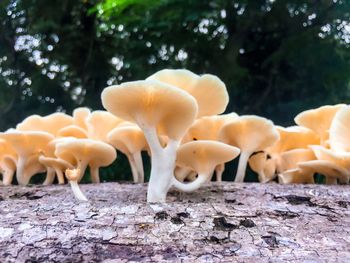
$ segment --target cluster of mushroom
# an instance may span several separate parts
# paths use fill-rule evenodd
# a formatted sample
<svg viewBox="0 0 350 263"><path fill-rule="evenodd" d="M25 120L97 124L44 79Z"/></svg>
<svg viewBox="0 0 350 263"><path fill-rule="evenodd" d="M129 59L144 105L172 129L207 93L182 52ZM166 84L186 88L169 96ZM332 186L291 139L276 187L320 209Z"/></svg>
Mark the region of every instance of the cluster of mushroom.
<svg viewBox="0 0 350 263"><path fill-rule="evenodd" d="M348 183L350 178L350 106L343 104L324 106L302 112L295 117L295 121L298 126L287 127L287 128L276 126L281 138L272 146L262 151L251 156L249 160L250 167L259 174L259 182L268 182L274 180L277 176L280 183L314 183L314 174L320 174L326 177L326 184Z"/></svg>
<svg viewBox="0 0 350 263"><path fill-rule="evenodd" d="M57 176L58 184L65 184L65 175L72 187L75 196L82 201L87 199L79 189L78 183L83 177L87 168L90 167L91 182L100 183L99 168L110 165L116 158L116 149L126 154L130 160L135 182L143 182L143 170L141 156L141 151L147 148L147 144L141 131L136 125L122 120L105 111L96 111L92 112L86 108L76 108L72 116L62 113L55 113L44 117L36 115L30 116L17 125L16 129L10 129L0 134L0 171L3 179L1 184L8 185L12 183L15 172L17 181L20 185L27 185L32 177L36 174L46 172L45 185L52 184Z"/></svg>
<svg viewBox="0 0 350 263"><path fill-rule="evenodd" d="M217 181L221 181L225 164L240 155L235 182L243 182L248 162L252 170L258 173L260 182L269 182L277 179L281 183L312 183L315 172L323 174L327 177L327 183L348 183L350 167L350 145L347 138L350 116L350 107L345 105L327 106L301 113L296 118L297 126L285 128L274 125L270 120L253 115L239 116L235 113L223 114L227 106L229 98L225 85L218 77L208 74L199 76L187 70L165 70L158 72L143 80L124 83L104 89L101 96L103 106L107 111L91 111L86 108L77 108L71 116L61 113L56 113L43 117L36 115L28 117L16 127L0 134L0 170L3 185L11 184L15 171L18 184L27 185L31 177L37 173L46 172L45 184L51 184L57 175L58 183L63 184L67 178L78 200L87 200L77 185L89 165L92 183L99 183L99 167L108 166L116 159L116 149L126 155L129 161L134 181L138 183L144 182L144 175L141 151L147 151L151 159L151 171L147 194L147 202L165 202L167 193L171 187L187 192L196 190L211 179L214 173Z"/></svg>

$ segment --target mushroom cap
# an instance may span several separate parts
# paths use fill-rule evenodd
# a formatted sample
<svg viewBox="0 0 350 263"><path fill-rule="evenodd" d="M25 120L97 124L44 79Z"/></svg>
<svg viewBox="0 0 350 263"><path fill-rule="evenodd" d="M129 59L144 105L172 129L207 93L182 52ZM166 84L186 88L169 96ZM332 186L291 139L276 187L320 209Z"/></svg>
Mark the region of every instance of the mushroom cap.
<svg viewBox="0 0 350 263"><path fill-rule="evenodd" d="M68 162L74 166L80 161L85 162L91 166L106 166L112 163L116 158L116 152L114 148L108 144L103 142L98 141L89 139L82 139L68 138L56 144L55 155L59 158L64 160Z"/></svg>
<svg viewBox="0 0 350 263"><path fill-rule="evenodd" d="M285 171L294 169L298 168L298 163L300 162L304 162L309 161L317 159L316 158L312 150L308 149L295 149L281 153L277 167L278 174L279 173L281 173Z"/></svg>
<svg viewBox="0 0 350 263"><path fill-rule="evenodd" d="M313 131L307 128L298 126L283 127L279 126L275 126L280 135L280 139L272 146L267 148L265 151L271 155L280 154L280 153L294 149L302 148L306 148L310 145L315 144L319 144L320 142L319 136Z"/></svg>
<svg viewBox="0 0 350 263"><path fill-rule="evenodd" d="M20 131L12 129L0 134L0 138L2 138L9 142L16 151L18 155L26 156L34 154L39 154L46 151L47 148L50 141L54 139L53 135L49 133L40 131Z"/></svg>
<svg viewBox="0 0 350 263"><path fill-rule="evenodd" d="M56 169L58 169L64 172L65 170L69 168L71 169L73 168L71 164L61 159L49 157L41 156L39 158L39 162L45 166L46 167L50 167Z"/></svg>
<svg viewBox="0 0 350 263"><path fill-rule="evenodd" d="M65 127L64 127L58 131L57 136L60 137L67 137L84 138L88 138L88 135L86 131L82 128L78 126L74 125L70 125Z"/></svg>
<svg viewBox="0 0 350 263"><path fill-rule="evenodd" d="M328 131L331 125L333 119L336 113L344 104L340 104L336 105L328 105L324 106L314 109L307 110L300 113L295 117L294 121L299 125L310 129L317 133L320 137L322 142L326 141L328 138Z"/></svg>
<svg viewBox="0 0 350 263"><path fill-rule="evenodd" d="M177 151L177 157L176 162L178 166L187 167L194 170L200 174L204 173L205 174L211 173L215 169L216 165L220 164L225 163L232 160L238 156L241 151L237 148L220 142L208 140L202 140L200 141L194 141L186 143L180 146Z"/></svg>
<svg viewBox="0 0 350 263"><path fill-rule="evenodd" d="M329 143L332 150L340 152L350 152L350 106L347 105L340 108L336 113L331 124L329 132Z"/></svg>
<svg viewBox="0 0 350 263"><path fill-rule="evenodd" d="M350 171L330 161L320 160L314 160L312 161L302 162L298 163L298 167L303 170L311 171L313 173L318 173L323 175L327 177L336 178L342 183L349 183Z"/></svg>
<svg viewBox="0 0 350 263"><path fill-rule="evenodd" d="M219 132L223 125L239 117L236 113L231 113L229 114L217 115L201 117L202 118L197 119L189 129L185 136L184 141L199 140L218 140Z"/></svg>
<svg viewBox="0 0 350 263"><path fill-rule="evenodd" d="M123 120L106 111L95 111L90 114L86 120L89 138L91 139L100 140L106 142L107 142L107 134L113 129L123 122L125 122Z"/></svg>
<svg viewBox="0 0 350 263"><path fill-rule="evenodd" d="M273 145L279 138L279 134L271 121L265 118L257 116L251 115L241 116L235 120L230 122L223 126L221 130L219 135L219 139L225 143L235 146L241 149L241 151L254 153L253 152L261 151L268 147Z"/></svg>
<svg viewBox="0 0 350 263"><path fill-rule="evenodd" d="M147 149L148 145L143 132L137 125L134 124L132 125L117 127L108 133L108 142L118 150L126 154L133 154L141 151Z"/></svg>
<svg viewBox="0 0 350 263"><path fill-rule="evenodd" d="M339 166L340 166L346 169L350 170L350 153L348 152L336 152L319 145L310 145L309 147L314 153L318 160L323 160L332 162Z"/></svg>
<svg viewBox="0 0 350 263"><path fill-rule="evenodd" d="M79 107L74 110L72 116L73 114L73 118L74 122L73 124L85 130L87 130L86 120L91 113L90 109L86 107Z"/></svg>
<svg viewBox="0 0 350 263"><path fill-rule="evenodd" d="M170 85L156 81L146 80L148 81L137 81L124 83L120 85L109 87L103 90L101 97L103 106L111 113L125 120L137 123L141 129L145 129L153 127L157 128L161 135L166 135L172 139L180 139L184 134L188 128L193 122L197 113L197 104L195 99L185 91Z"/></svg>
<svg viewBox="0 0 350 263"><path fill-rule="evenodd" d="M281 184L297 184L314 183L313 172L309 170L305 170L296 168L297 169L293 169L285 171L282 173L278 174L278 182Z"/></svg>
<svg viewBox="0 0 350 263"><path fill-rule="evenodd" d="M225 84L217 77L213 75L206 74L199 76L188 70L182 69L172 70L174 69L165 69L160 71L159 71L147 78L147 80L156 80L175 86L184 90L191 94L197 100L198 106L198 118L204 116L214 115L219 114L224 112L226 108L229 101L229 98Z"/></svg>
<svg viewBox="0 0 350 263"><path fill-rule="evenodd" d="M271 181L275 178L276 165L274 160L268 157L266 152L258 152L250 157L248 162L251 169L258 174L258 178L260 182L265 183Z"/></svg>
<svg viewBox="0 0 350 263"><path fill-rule="evenodd" d="M38 115L33 115L28 117L16 126L16 129L20 131L43 131L51 134L56 136L57 132L64 127L73 124L73 118L70 116L66 114L62 113L54 113L43 117Z"/></svg>

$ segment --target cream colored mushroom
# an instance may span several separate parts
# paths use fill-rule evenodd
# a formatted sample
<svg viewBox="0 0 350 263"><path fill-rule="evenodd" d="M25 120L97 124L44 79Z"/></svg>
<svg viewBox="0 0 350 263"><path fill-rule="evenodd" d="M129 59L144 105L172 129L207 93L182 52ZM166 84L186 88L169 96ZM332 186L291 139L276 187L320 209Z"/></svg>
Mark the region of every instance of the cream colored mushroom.
<svg viewBox="0 0 350 263"><path fill-rule="evenodd" d="M84 139L68 138L56 144L55 154L58 158L63 160L69 163L73 166L80 171L79 182L83 176L87 166L89 165L90 169L91 179L93 183L100 183L99 172L99 167L109 166L116 158L116 152L113 147L106 143L89 139Z"/></svg>
<svg viewBox="0 0 350 263"><path fill-rule="evenodd" d="M181 167L186 167L192 169L197 172L198 176L197 179L192 182L185 184L181 183L176 179L174 177L174 186L179 189L183 191L193 191L197 189L211 178L212 172L213 174L215 168L218 164L225 163L232 160L238 156L241 151L237 148L220 142L209 140L201 140L199 141L194 141L186 143L180 146L177 151L177 155L176 164Z"/></svg>
<svg viewBox="0 0 350 263"><path fill-rule="evenodd" d="M39 158L39 162L46 167L47 170L52 169L57 176L59 185L60 184L64 184L65 183L64 176L64 171L67 169L73 169L73 166L69 163L63 160L55 158L50 157L40 156ZM54 178L54 176L52 180L50 179L51 183L50 181L51 184Z"/></svg>
<svg viewBox="0 0 350 263"><path fill-rule="evenodd" d="M298 168L298 163L303 162L314 160L316 160L316 157L311 149L294 149L292 150L281 153L280 157L280 161L277 165L277 173L281 173L285 171L294 169Z"/></svg>
<svg viewBox="0 0 350 263"><path fill-rule="evenodd" d="M206 74L199 76L188 70L182 69L172 70L174 69L166 69L159 71L147 78L147 80L157 80L166 83L184 90L194 97L198 104L198 109L197 118L204 116L216 115L224 112L226 108L229 101L229 98L225 84L217 77L213 75Z"/></svg>
<svg viewBox="0 0 350 263"><path fill-rule="evenodd" d="M238 168L235 180L235 182L243 182L244 180L247 162L251 154L255 152L262 151L268 147L273 145L279 138L279 134L271 121L265 118L260 117L251 115L252 116L241 116L235 120L223 126L220 132L219 139L224 142L231 145L240 148L241 152Z"/></svg>
<svg viewBox="0 0 350 263"><path fill-rule="evenodd" d="M252 170L258 174L258 178L260 183L266 183L272 181L276 176L275 172L276 170L276 165L274 160L270 158L268 158L268 156L266 152L258 152L250 157L249 160L249 165Z"/></svg>
<svg viewBox="0 0 350 263"><path fill-rule="evenodd" d="M49 133L55 136L56 136L58 131L62 129L62 128L73 124L73 118L70 116L63 113L54 113L43 117L38 115L33 115L28 117L19 124L16 127L17 130L22 131L41 131Z"/></svg>
<svg viewBox="0 0 350 263"><path fill-rule="evenodd" d="M329 137L329 129L331 125L332 121L334 117L337 112L344 104L339 104L337 105L328 105L320 107L315 109L307 110L298 114L293 121L299 125L311 129L319 135L321 141L321 145L327 146L327 141Z"/></svg>
<svg viewBox="0 0 350 263"><path fill-rule="evenodd" d="M323 146L315 145L310 145L309 147L314 153L318 160L329 161L350 171L350 152L339 152L333 151L330 149L324 148Z"/></svg>
<svg viewBox="0 0 350 263"><path fill-rule="evenodd" d="M105 109L122 119L136 123L143 131L151 151L151 173L148 187L147 202L165 202L167 193L173 182L176 155L176 151L184 135L194 120L197 115L197 102L190 94L178 88L158 81L150 80L138 81L124 83L120 85L106 88L102 93L102 103ZM168 137L167 145L163 147L158 139L162 135Z"/></svg>
<svg viewBox="0 0 350 263"><path fill-rule="evenodd" d="M34 174L45 171L44 167L39 163L38 159L42 152L45 151L49 143L54 137L50 134L46 132L34 131L19 131L11 129L4 133L0 133L0 138L2 138L9 142L15 150L18 156L16 176L18 183L22 185L27 185L30 179Z"/></svg>
<svg viewBox="0 0 350 263"><path fill-rule="evenodd" d="M3 139L0 139L0 174L2 174L2 184L5 185L9 185L12 183L14 174L16 170L16 168L17 158L18 158L15 150L10 143Z"/></svg>
<svg viewBox="0 0 350 263"><path fill-rule="evenodd" d="M288 170L278 174L278 180L280 184L313 184L314 182L314 176L313 178L314 173L312 171L305 169L307 170L296 168L294 169Z"/></svg>
<svg viewBox="0 0 350 263"><path fill-rule="evenodd" d="M146 150L148 146L147 142L141 129L135 124L131 125L129 125L118 127L109 132L107 136L107 142L126 155L129 161L133 175L133 179L135 183L144 183L144 172L141 151Z"/></svg>
<svg viewBox="0 0 350 263"><path fill-rule="evenodd" d="M115 128L124 121L121 119L106 111L95 111L90 114L86 120L87 127L88 131L88 136L90 139L99 140L104 142L108 142L107 135L111 130Z"/></svg>
<svg viewBox="0 0 350 263"><path fill-rule="evenodd" d="M330 161L320 160L315 160L311 161L298 163L299 169L309 171L313 173L318 173L324 175L326 178L326 183L329 184L336 184L338 179L340 183L345 184L349 182L350 175L350 171Z"/></svg>

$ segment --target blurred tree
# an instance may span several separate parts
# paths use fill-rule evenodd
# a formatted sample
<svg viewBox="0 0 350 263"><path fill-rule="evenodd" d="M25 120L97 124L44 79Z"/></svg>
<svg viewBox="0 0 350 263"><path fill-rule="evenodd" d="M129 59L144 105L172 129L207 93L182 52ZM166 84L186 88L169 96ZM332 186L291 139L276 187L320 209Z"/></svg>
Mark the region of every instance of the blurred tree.
<svg viewBox="0 0 350 263"><path fill-rule="evenodd" d="M107 0L100 2L91 0L75 1L64 0L60 1L26 0L5 0L0 3L0 128L4 129L13 126L27 115L35 113L47 114L57 110L71 111L74 107L85 105L95 109L101 108L99 94L105 86L129 80L142 79L162 68L187 68L197 73L212 73L218 75L227 85L232 100L227 111L235 111L241 114L259 114L270 118L280 124L291 124L294 115L301 110L329 103L347 102L349 98L350 64L350 5L348 1L325 0L321 1L279 0L236 1L222 0L212 1L186 0Z"/></svg>

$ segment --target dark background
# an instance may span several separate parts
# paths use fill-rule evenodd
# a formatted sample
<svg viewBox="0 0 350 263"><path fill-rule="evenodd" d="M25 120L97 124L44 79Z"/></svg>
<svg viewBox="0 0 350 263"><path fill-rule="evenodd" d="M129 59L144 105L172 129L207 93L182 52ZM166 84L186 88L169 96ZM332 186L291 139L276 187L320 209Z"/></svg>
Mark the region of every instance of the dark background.
<svg viewBox="0 0 350 263"><path fill-rule="evenodd" d="M278 125L292 125L294 116L300 111L326 104L349 103L350 93L350 1L332 0L314 1L292 0L245 0L237 1L223 0L213 1L191 0L107 0L103 1L39 0L0 0L0 131L13 127L24 118L34 113L44 115L57 111L64 111L70 114L75 107L87 106L94 110L101 109L100 93L106 86L132 80L143 79L162 68L186 68L198 74L207 73L215 74L225 82L230 95L230 103L226 112L234 111L240 114L257 114L271 119Z"/></svg>

